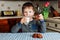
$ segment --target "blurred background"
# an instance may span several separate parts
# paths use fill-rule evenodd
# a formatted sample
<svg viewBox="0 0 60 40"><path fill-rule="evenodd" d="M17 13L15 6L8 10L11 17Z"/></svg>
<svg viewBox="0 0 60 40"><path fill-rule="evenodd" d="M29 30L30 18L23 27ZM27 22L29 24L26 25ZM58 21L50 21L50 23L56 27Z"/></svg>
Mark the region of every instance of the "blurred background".
<svg viewBox="0 0 60 40"><path fill-rule="evenodd" d="M28 2L32 2L35 8L35 11L39 13L43 14L43 15L45 19L46 24L47 28L46 26L47 32L60 32L60 1L58 0L0 0L0 32L4 32L2 33L8 32L6 33L10 32L11 28L18 22L19 22L21 18L19 17L22 16L22 6L24 3L30 1ZM21 31L21 30L22 29L18 30ZM49 4L49 5L48 6L48 4ZM47 6L46 7L46 5L47 5Z"/></svg>

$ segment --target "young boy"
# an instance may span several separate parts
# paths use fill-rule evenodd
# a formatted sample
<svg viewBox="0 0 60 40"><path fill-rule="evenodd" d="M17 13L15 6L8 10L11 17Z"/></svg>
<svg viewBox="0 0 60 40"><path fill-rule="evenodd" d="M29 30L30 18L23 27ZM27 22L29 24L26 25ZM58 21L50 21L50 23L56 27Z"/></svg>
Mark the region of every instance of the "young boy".
<svg viewBox="0 0 60 40"><path fill-rule="evenodd" d="M23 3L22 12L24 16L19 23L17 23L13 28L12 26L11 32L14 32L15 33L19 31L19 29L22 29L22 32L39 32L43 33L46 32L46 27L42 14L40 14L38 18L40 20L35 20L33 19L34 13L35 13L33 4L29 2L28 2L24 4Z"/></svg>

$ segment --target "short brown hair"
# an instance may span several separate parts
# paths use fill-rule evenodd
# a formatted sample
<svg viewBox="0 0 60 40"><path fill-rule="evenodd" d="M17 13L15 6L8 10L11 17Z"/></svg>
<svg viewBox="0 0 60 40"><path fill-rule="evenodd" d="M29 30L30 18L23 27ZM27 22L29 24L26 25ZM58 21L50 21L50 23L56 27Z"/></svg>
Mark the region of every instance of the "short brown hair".
<svg viewBox="0 0 60 40"><path fill-rule="evenodd" d="M22 12L24 12L24 9L27 7L33 7L34 10L34 7L32 3L31 2L27 2L23 4L22 8Z"/></svg>

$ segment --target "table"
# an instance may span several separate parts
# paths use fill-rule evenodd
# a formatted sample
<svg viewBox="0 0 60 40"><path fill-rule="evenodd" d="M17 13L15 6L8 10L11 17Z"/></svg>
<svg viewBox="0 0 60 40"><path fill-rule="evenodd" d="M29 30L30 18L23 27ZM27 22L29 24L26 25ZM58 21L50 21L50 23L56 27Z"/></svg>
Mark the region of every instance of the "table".
<svg viewBox="0 0 60 40"><path fill-rule="evenodd" d="M32 35L35 33L0 33L0 40L60 40L60 33L55 33L52 32L48 33L41 33L43 36L43 38L32 38Z"/></svg>

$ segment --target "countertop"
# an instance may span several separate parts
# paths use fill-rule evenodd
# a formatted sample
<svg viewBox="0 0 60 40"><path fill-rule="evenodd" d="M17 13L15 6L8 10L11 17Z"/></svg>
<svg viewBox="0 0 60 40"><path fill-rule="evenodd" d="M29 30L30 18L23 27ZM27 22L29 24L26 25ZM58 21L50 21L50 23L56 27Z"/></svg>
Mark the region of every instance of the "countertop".
<svg viewBox="0 0 60 40"><path fill-rule="evenodd" d="M51 18L47 18L46 21L48 22L59 23L60 25L60 17L53 17Z"/></svg>
<svg viewBox="0 0 60 40"><path fill-rule="evenodd" d="M22 18L22 16L12 16L10 17L0 17L0 19L7 19L18 18Z"/></svg>
<svg viewBox="0 0 60 40"><path fill-rule="evenodd" d="M46 21L51 22L53 22L60 23L60 17L53 17L51 18L47 18ZM10 17L0 17L0 19L9 19L18 18L22 18L24 16L12 16Z"/></svg>

